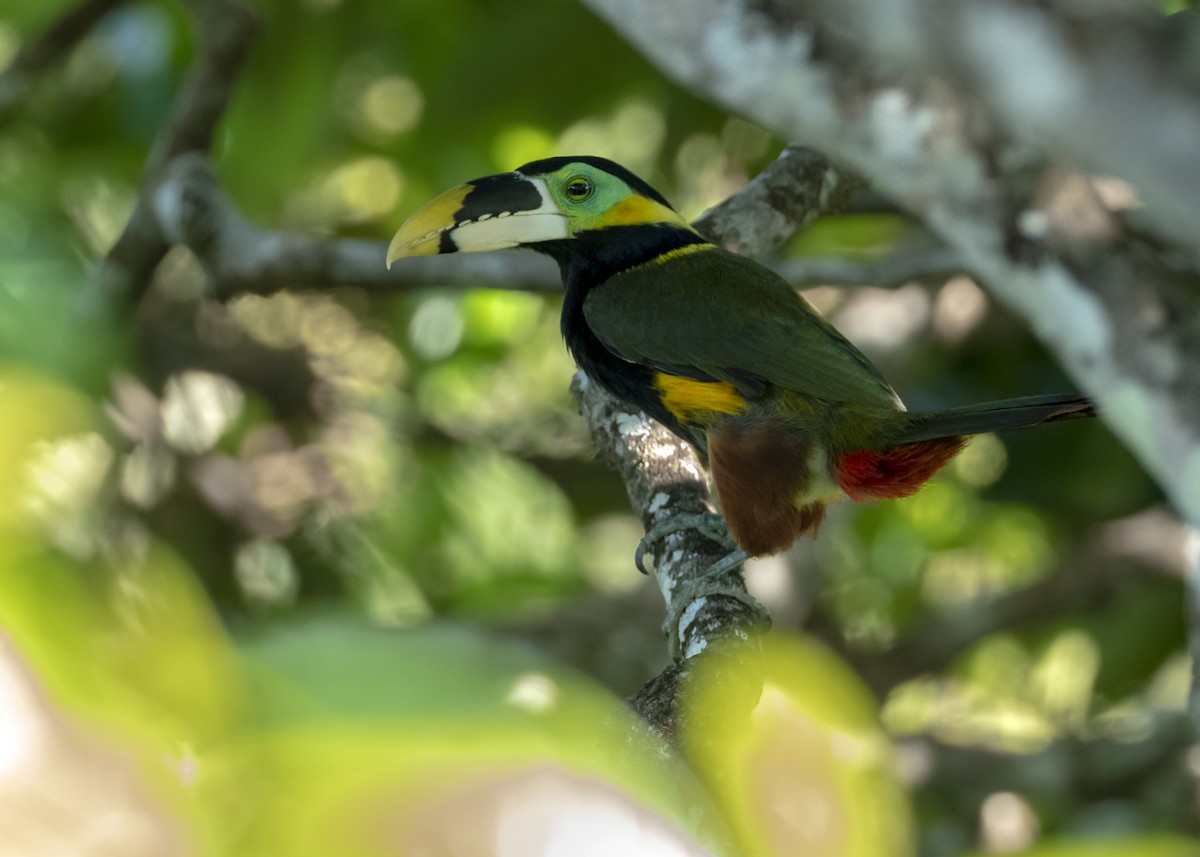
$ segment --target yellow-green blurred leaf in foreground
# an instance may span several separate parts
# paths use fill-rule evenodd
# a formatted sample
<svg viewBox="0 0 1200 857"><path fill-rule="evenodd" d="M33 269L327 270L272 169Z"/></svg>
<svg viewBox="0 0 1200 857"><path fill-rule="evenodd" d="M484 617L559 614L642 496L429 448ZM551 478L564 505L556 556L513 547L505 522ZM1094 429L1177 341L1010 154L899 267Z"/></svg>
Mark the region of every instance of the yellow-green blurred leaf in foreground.
<svg viewBox="0 0 1200 857"><path fill-rule="evenodd" d="M0 524L0 735L4 736L0 766L0 855L214 853L238 828L238 807L253 784L220 749L242 722L245 695L236 658L187 568L164 548L151 544L137 562L80 562L48 547L28 516L29 465L44 447L94 424L94 415L81 397L51 379L5 366L0 369L0 404L11 428L0 451L7 514Z"/></svg>
<svg viewBox="0 0 1200 857"><path fill-rule="evenodd" d="M247 650L255 669L260 731L253 738L271 768L271 798L264 807L255 852L301 855L462 855L466 857L711 854L695 843L715 839L702 830L717 823L713 812L695 826L695 808L705 806L705 797L685 769L645 732L619 701L528 650L506 646L460 626L393 632L369 630L324 620L276 634Z"/></svg>
<svg viewBox="0 0 1200 857"><path fill-rule="evenodd" d="M183 562L155 541L134 558L73 558L51 548L40 531L17 514L5 520L0 549L0 857L132 855L461 855L465 857L546 857L612 854L705 855L703 843L722 841L719 818L690 774L614 697L530 650L512 646L465 628L438 625L401 632L364 628L359 621L316 618L259 634L236 649ZM0 369L0 392L13 426L0 450L5 472L19 474L40 445L88 428L95 416L79 397L46 377Z"/></svg>
<svg viewBox="0 0 1200 857"><path fill-rule="evenodd" d="M737 692L730 693L729 676L720 657L696 667L682 703L685 727L684 742L701 777L708 784L740 840L743 854L757 857L902 857L913 852L912 822L907 798L895 775L890 743L878 723L875 704L866 688L844 663L812 639L767 635L762 644L763 681L761 697L743 728L732 730L727 726L740 720L735 711L724 717L720 710L744 704Z"/></svg>

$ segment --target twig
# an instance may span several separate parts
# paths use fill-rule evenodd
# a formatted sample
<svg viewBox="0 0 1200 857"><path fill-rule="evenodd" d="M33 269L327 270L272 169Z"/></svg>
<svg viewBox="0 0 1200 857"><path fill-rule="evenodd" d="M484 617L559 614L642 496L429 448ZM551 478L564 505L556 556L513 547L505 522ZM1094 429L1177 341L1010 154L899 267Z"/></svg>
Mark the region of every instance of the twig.
<svg viewBox="0 0 1200 857"><path fill-rule="evenodd" d="M188 247L198 259L216 296L225 299L244 293L264 294L284 289L319 290L353 287L380 293L434 285L486 286L552 293L561 293L561 275L550 260L525 252L456 255L452 257L411 259L389 271L385 267L386 241L323 237L264 229L248 221L222 189L205 155L191 152L172 161L156 189L152 202L158 225L169 241Z"/></svg>
<svg viewBox="0 0 1200 857"><path fill-rule="evenodd" d="M230 99L257 28L257 16L237 0L185 0L195 19L198 36L198 55L174 104L169 120L159 132L148 158L137 204L125 229L91 278L86 290L89 300L102 307L115 298L136 300L148 285L153 271L170 246L152 210L152 199L166 167L173 158L186 152L207 151L218 123Z"/></svg>
<svg viewBox="0 0 1200 857"><path fill-rule="evenodd" d="M937 246L929 248L908 249L868 262L855 262L841 257L821 256L790 258L775 262L770 266L787 280L797 285L808 284L866 284L882 288L893 288L915 280L936 277L945 278L966 271L966 265L958 252L946 247Z"/></svg>
<svg viewBox="0 0 1200 857"><path fill-rule="evenodd" d="M989 795L999 791L1014 791L1041 805L1083 800L1098 803L1115 800L1129 801L1152 792L1160 804L1163 794L1188 794L1192 789L1184 760L1195 739L1185 717L1163 715L1146 739L1140 741L1064 738L1035 753L1018 754L949 745L925 737L905 741L903 755L916 756L927 774L915 784L952 808L953 815L960 817L976 813L979 805ZM1191 800L1180 800L1163 809L1185 828L1195 826L1195 811Z"/></svg>
<svg viewBox="0 0 1200 857"><path fill-rule="evenodd" d="M67 12L38 37L24 45L0 76L0 126L6 121L17 106L30 92L41 75L56 64L80 42L105 15L122 4L126 0L86 0Z"/></svg>

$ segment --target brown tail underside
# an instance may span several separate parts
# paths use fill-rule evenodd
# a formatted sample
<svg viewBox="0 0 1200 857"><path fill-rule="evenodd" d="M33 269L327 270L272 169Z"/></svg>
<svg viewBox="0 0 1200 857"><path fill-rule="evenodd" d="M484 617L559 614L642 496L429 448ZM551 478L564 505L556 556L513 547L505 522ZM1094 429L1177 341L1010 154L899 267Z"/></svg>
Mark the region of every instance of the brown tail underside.
<svg viewBox="0 0 1200 857"><path fill-rule="evenodd" d="M809 479L808 444L798 439L779 422L765 421L748 427L727 422L714 427L709 436L709 464L722 510L738 545L752 556L769 555L784 549L806 532L816 533L824 516L824 503L796 506L795 497L802 480Z"/></svg>

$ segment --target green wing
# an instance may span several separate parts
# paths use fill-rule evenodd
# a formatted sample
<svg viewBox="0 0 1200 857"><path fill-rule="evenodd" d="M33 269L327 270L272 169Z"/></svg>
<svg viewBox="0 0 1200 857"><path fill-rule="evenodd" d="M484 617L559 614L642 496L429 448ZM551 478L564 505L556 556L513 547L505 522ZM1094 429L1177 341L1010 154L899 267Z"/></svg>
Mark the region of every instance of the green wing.
<svg viewBox="0 0 1200 857"><path fill-rule="evenodd" d="M734 383L745 396L761 396L764 382L822 400L897 408L899 399L867 358L827 322L786 281L751 260L718 248L691 253L639 266L612 277L591 290L584 302L585 319L601 341L623 359L682 375L707 376Z"/></svg>

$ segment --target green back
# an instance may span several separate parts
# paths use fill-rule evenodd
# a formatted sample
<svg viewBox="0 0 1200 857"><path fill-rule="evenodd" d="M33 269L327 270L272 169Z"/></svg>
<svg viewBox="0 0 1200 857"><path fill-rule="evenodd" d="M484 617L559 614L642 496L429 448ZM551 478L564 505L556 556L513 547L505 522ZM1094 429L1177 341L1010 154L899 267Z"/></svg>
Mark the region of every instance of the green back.
<svg viewBox="0 0 1200 857"><path fill-rule="evenodd" d="M762 395L762 382L826 401L894 409L901 408L898 397L867 358L824 319L784 279L750 259L716 248L639 266L612 277L591 290L584 304L585 317L597 336L623 359L682 374L701 373L734 383L743 394L753 398Z"/></svg>

